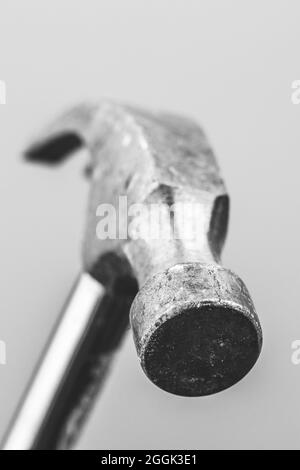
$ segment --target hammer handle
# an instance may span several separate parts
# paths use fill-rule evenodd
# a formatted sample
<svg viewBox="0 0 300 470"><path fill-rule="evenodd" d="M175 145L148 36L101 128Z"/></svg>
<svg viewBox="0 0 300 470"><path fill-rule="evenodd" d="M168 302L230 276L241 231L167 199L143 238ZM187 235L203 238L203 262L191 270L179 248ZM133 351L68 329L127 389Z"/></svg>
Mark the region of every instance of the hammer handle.
<svg viewBox="0 0 300 470"><path fill-rule="evenodd" d="M128 313L132 299L127 295L108 294L104 287L88 274L84 273L79 278L67 302L60 320L55 330L22 401L3 446L3 450L17 450L66 449L72 446L89 411L96 395L105 378L112 358L121 340L128 325Z"/></svg>

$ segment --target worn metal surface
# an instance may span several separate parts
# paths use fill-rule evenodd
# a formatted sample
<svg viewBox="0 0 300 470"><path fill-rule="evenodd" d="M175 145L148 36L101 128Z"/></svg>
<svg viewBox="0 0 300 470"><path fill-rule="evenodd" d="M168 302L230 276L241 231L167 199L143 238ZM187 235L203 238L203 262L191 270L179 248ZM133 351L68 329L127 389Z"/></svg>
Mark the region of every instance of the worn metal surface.
<svg viewBox="0 0 300 470"><path fill-rule="evenodd" d="M155 114L105 101L100 106L88 106L76 108L55 123L29 153L29 158L42 157L48 161L52 158L48 150L56 143L73 135L74 142L87 143L92 155L90 173L92 180L87 226L83 255L85 268L105 285L120 276L133 276L138 280L140 291L131 310L131 320L136 344L143 368L154 383L171 392L186 395L199 395L216 392L230 386L245 375L252 366L259 355L262 339L261 331L253 305L241 280L227 270L218 268L222 247L226 236L229 206L229 199L212 150L201 128L190 119L160 113ZM146 236L135 239L97 240L96 233L97 218L96 211L99 203L109 203L117 207L119 195L127 195L128 203L165 204L170 207L179 203L199 204L201 208L201 224L193 240L187 240L180 235L180 226L175 227L179 235L176 239L153 239ZM173 328L173 317L181 316L183 324L177 323L186 330L187 337L191 334L190 322L194 324L193 343L186 342L186 350L180 349L183 358L182 363L174 353L174 363L168 360L166 368L160 362L161 370L151 367L151 357L158 356L165 348L165 343L169 341L175 351L178 344L176 337L180 332ZM170 228L170 218L166 216L160 222L163 231L174 231L174 225ZM203 347L203 327L211 341L207 348ZM247 327L251 340L245 340L241 322ZM158 330L164 330L163 345L157 340ZM193 308L198 327L190 319L190 308ZM167 279L171 271L177 274L172 283ZM218 372L214 355L222 365L222 371ZM172 328L172 337L165 332L169 323ZM139 228L148 221L140 219L136 224ZM219 323L223 325L224 332L218 328ZM197 355L193 348L200 348ZM204 319L207 327L201 326ZM230 324L230 331L224 327Z"/></svg>
<svg viewBox="0 0 300 470"><path fill-rule="evenodd" d="M151 380L166 391L186 396L195 396L213 394L231 386L242 378L254 365L261 347L262 339L260 325L248 292L244 284L234 273L215 264L187 263L175 265L149 279L135 298L131 311L131 317L137 348L144 370Z"/></svg>
<svg viewBox="0 0 300 470"><path fill-rule="evenodd" d="M225 188L214 155L202 130L192 120L165 114L154 114L109 102L104 102L98 106L81 106L69 112L54 123L35 143L27 152L28 159L56 163L65 157L69 150L86 144L91 153L91 161L88 172L92 178L83 251L83 263L86 270L93 273L104 285L110 282L112 273L117 276L124 272L133 272L141 286L147 277L177 262L198 261L212 261L211 244L218 254L226 232L228 204ZM97 208L101 202L118 207L120 195L127 195L128 206L135 203L196 203L202 203L204 214L202 233L210 235L202 238L202 245L185 247L183 243L175 247L171 243L162 248L161 239L155 244L153 240L140 239L132 241L131 239L99 240L95 234L98 221ZM122 267L117 262L117 258L121 259ZM119 224L126 224L124 217Z"/></svg>

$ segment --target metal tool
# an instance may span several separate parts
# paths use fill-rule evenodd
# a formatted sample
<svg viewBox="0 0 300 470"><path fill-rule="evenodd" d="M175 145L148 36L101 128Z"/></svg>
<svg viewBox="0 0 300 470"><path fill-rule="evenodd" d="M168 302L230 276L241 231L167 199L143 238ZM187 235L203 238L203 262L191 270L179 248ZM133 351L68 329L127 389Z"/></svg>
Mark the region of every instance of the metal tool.
<svg viewBox="0 0 300 470"><path fill-rule="evenodd" d="M83 272L66 307L8 434L4 449L57 449L71 446L103 381L112 358L127 327L129 314L138 355L143 369L152 382L166 391L183 396L201 396L215 393L230 387L244 377L253 366L261 351L262 335L258 318L246 287L234 273L220 265L220 257L227 230L229 199L211 148L201 128L189 119L161 113L156 114L109 102L103 102L98 105L81 105L61 117L35 141L26 154L28 160L49 163L59 163L71 152L83 145L87 146L91 154L89 169L91 188L83 252ZM98 239L99 203L119 208L120 196L126 197L127 207L135 206L135 211L118 214L118 236ZM150 211L136 211L137 203ZM160 236L153 236L153 228Z"/></svg>

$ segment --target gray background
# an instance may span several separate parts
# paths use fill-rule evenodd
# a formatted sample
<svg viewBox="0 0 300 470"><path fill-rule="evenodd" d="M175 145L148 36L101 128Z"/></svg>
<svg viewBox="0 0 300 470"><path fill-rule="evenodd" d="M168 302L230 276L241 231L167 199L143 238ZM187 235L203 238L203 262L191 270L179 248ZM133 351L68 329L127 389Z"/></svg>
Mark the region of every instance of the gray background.
<svg viewBox="0 0 300 470"><path fill-rule="evenodd" d="M243 278L252 295L264 329L264 348L257 366L242 382L225 392L208 398L188 399L172 396L153 386L145 377L138 363L131 335L126 338L110 379L78 444L78 448L126 449L177 448L223 449L240 448L299 448L300 432L299 390L300 384L300 367L291 363L291 342L300 338L298 241L300 233L299 204L300 107L291 103L291 82L300 78L299 50L300 38L299 19L300 1L181 0L33 1L0 0L0 78L7 82L7 104L0 107L0 169L1 199L0 261L1 291L0 337L7 342L7 366L0 366L0 435L6 427L80 266L79 253L88 185L81 175L87 156L84 152L58 169L26 165L21 161L21 152L28 139L66 107L84 99L107 97L156 109L172 110L195 117L206 129L218 157L232 200L230 227L223 262Z"/></svg>

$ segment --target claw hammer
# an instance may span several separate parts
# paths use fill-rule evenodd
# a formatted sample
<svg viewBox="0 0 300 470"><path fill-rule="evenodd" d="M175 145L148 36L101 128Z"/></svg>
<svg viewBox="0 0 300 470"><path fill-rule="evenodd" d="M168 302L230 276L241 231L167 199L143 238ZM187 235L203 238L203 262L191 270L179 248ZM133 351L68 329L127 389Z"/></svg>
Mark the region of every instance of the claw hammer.
<svg viewBox="0 0 300 470"><path fill-rule="evenodd" d="M246 287L240 278L220 264L220 258L227 231L229 208L229 199L211 147L202 129L192 120L171 114L150 112L104 100L99 104L82 104L63 115L40 136L26 151L27 161L59 164L67 155L82 146L87 146L91 155L89 174L91 182L86 230L83 246L82 271L64 308L61 317L14 418L3 445L3 449L66 449L72 446L105 379L113 357L121 342L130 320L137 352L142 368L151 381L165 391L182 396L193 397L213 394L232 386L246 375L256 362L262 346L262 332L256 312ZM128 229L129 212L119 214L119 231L124 235L99 239L97 228L99 220L99 203L118 207L120 196L126 197L128 207L139 206L150 208L156 217L149 219L142 210L130 214L131 230ZM187 237L183 232L183 219L188 227L196 225L195 236ZM154 237L149 235L150 224L165 236ZM197 207L198 213L187 211L185 207Z"/></svg>

